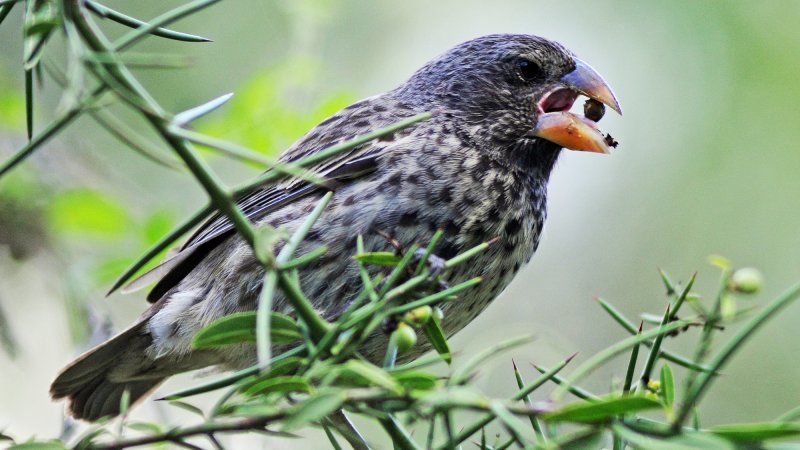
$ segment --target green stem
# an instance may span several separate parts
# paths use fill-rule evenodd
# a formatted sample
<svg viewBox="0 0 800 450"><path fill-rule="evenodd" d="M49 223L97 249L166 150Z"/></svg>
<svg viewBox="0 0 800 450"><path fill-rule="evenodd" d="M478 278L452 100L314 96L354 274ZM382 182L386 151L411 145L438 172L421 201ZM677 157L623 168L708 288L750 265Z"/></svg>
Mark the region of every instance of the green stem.
<svg viewBox="0 0 800 450"><path fill-rule="evenodd" d="M63 112L59 117L55 119L37 135L30 140L30 142L7 160L0 167L0 177L4 176L38 149L78 117L85 109L89 105L98 99L106 91L107 86L103 84L93 89L86 97L71 108Z"/></svg>
<svg viewBox="0 0 800 450"><path fill-rule="evenodd" d="M518 401L544 384L565 367L574 356L574 355L548 371L529 385L517 392L511 399L513 401ZM487 415L466 427L452 438L452 444L457 445L463 442L475 433L479 431L497 417L493 414L487 414ZM451 448L448 443L435 449L437 450L448 450Z"/></svg>
<svg viewBox="0 0 800 450"><path fill-rule="evenodd" d="M800 284L797 284L780 296L771 301L766 307L743 326L709 363L710 367L715 371L720 369L727 363L730 358L753 333L783 308L787 306L800 295ZM673 429L679 430L691 411L693 406L700 398L713 380L712 373L705 372L699 375L695 382L691 385L686 394L672 424Z"/></svg>
<svg viewBox="0 0 800 450"><path fill-rule="evenodd" d="M624 328L632 335L638 335L637 328L626 318L610 304L601 298L595 297L599 304ZM666 350L661 350L659 356L667 360L692 370L706 372L710 370L709 368L695 363L689 359ZM653 342L648 340L643 342L645 346L652 348Z"/></svg>
<svg viewBox="0 0 800 450"><path fill-rule="evenodd" d="M652 346L641 375L637 391L641 391L644 392L648 384L659 353L662 342L665 334L662 333L657 335ZM659 330L663 329L669 321L671 316L670 311L670 305L668 305L660 326ZM634 348L638 350L638 343Z"/></svg>
<svg viewBox="0 0 800 450"><path fill-rule="evenodd" d="M157 400L165 400L170 401L210 392L221 388L229 386L243 379L259 373L260 369L258 365L234 373L221 379L177 392L166 396ZM269 364L274 364L287 358L300 355L306 351L305 346L300 346L272 358Z"/></svg>
<svg viewBox="0 0 800 450"><path fill-rule="evenodd" d="M397 422L392 416L388 418L379 420L381 424L388 433L396 447L397 448L403 450L420 450L411 438L401 426Z"/></svg>
<svg viewBox="0 0 800 450"><path fill-rule="evenodd" d="M671 332L695 323L696 322L685 320L679 320L666 325L658 329L648 331L638 336L634 336L624 340L598 353L588 360L574 371L566 381L567 385L571 385L601 364L622 352L648 339ZM554 400L559 399L568 389L563 385L550 396Z"/></svg>
<svg viewBox="0 0 800 450"><path fill-rule="evenodd" d="M589 402L593 402L601 400L600 397L576 385L570 384L567 380L555 374L550 381L560 386L566 386L568 392L581 399ZM535 365L532 366L541 373L547 373L548 369Z"/></svg>
<svg viewBox="0 0 800 450"><path fill-rule="evenodd" d="M540 423L537 417L533 416L529 416L530 422L540 444L546 444L547 442L545 437ZM520 372L517 367L515 363L512 358L512 363L517 384L519 389L522 390L525 388L524 380L523 380ZM528 406L532 406L532 403L528 394L527 394L522 397L523 402Z"/></svg>
<svg viewBox="0 0 800 450"><path fill-rule="evenodd" d="M112 287L106 295L110 295L118 289L134 275L154 258L164 251L178 239L182 236L190 231L206 218L214 209L212 205L208 204L203 209L199 210L185 220L157 242L150 247L135 263L125 270L125 272L117 278Z"/></svg>
<svg viewBox="0 0 800 450"><path fill-rule="evenodd" d="M262 372L269 368L272 355L270 333L270 321L271 317L273 300L278 276L276 271L268 269L265 275L261 292L259 297L259 301L256 316L256 337L258 366Z"/></svg>

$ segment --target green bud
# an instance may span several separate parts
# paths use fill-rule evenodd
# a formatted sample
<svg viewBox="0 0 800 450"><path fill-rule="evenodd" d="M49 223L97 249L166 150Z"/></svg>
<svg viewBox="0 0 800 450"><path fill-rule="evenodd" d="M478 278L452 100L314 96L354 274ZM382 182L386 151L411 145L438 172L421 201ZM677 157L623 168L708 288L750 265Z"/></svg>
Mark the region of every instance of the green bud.
<svg viewBox="0 0 800 450"><path fill-rule="evenodd" d="M415 330L409 325L403 322L401 322L392 334L391 338L396 344L398 349L398 353L404 353L411 349L415 345L417 338Z"/></svg>
<svg viewBox="0 0 800 450"><path fill-rule="evenodd" d="M732 288L739 292L750 294L754 293L761 289L763 282L763 276L756 268L746 267L736 270L731 277L731 284Z"/></svg>
<svg viewBox="0 0 800 450"><path fill-rule="evenodd" d="M444 314L442 309L438 307L435 307L433 311L433 317L434 317L439 321L441 322L443 320Z"/></svg>
<svg viewBox="0 0 800 450"><path fill-rule="evenodd" d="M426 305L415 309L410 311L406 313L403 320L408 323L416 327L422 326L427 323L431 316L433 311L431 307Z"/></svg>

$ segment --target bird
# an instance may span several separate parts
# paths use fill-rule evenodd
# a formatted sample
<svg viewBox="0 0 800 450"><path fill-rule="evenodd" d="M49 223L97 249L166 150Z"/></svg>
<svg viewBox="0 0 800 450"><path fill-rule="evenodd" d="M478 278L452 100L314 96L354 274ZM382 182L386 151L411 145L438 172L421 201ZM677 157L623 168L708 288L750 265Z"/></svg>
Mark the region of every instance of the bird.
<svg viewBox="0 0 800 450"><path fill-rule="evenodd" d="M362 236L366 252L392 250L385 236L404 245L429 243L438 229L442 234L433 251L439 258L450 258L481 243L497 239L486 251L448 273L448 282L457 283L482 275L483 282L443 305L443 330L448 337L465 327L497 297L537 250L547 213L547 183L562 149L609 154L609 143L595 121L569 111L580 95L601 103L621 114L619 103L604 78L560 43L540 37L520 34L494 34L463 42L428 62L397 88L354 103L321 122L282 154L280 161L293 162L342 142L425 112L436 112L426 120L310 167L336 184L332 199L296 252L301 255L325 244L327 252L299 271L300 285L320 315L331 317L364 288L354 256L357 237ZM54 400L67 399L69 415L89 422L119 414L123 392L128 391L131 404L148 395L170 375L211 366L236 371L257 364L255 346L244 345L216 350L194 350L191 339L205 326L227 315L256 309L266 270L224 215L217 213L200 226L172 257L137 282L144 286L159 278L147 297L152 304L132 326L68 364L57 376L49 391ZM237 201L242 211L255 225L296 229L328 189L296 178L259 188ZM386 350L388 337L379 331L368 338L359 351L367 359L378 364ZM277 293L272 310L292 314L291 306ZM413 359L431 348L430 343L421 342L406 356Z"/></svg>

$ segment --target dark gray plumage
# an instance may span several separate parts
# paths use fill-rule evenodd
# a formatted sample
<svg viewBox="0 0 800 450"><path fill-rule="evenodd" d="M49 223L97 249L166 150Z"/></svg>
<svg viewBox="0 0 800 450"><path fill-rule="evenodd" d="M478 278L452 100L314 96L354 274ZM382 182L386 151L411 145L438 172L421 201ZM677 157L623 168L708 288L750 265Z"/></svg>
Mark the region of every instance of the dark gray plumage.
<svg viewBox="0 0 800 450"><path fill-rule="evenodd" d="M358 135L383 127L422 112L439 111L433 118L315 167L339 183L332 201L298 251L300 255L324 243L328 253L300 273L303 290L323 314L334 314L357 293L362 285L353 259L356 237L363 234L367 251L391 251L388 241L377 232L387 233L404 245L427 244L438 228L445 233L434 252L445 259L497 236L501 239L469 264L459 266L446 278L454 284L479 275L486 281L445 305L444 329L449 336L468 324L503 290L536 250L546 215L546 183L562 147L572 145L543 139L547 130L537 124L542 114L562 114L553 120L573 117L566 112L580 92L599 99L619 110L614 99L584 78L599 76L559 44L537 37L521 35L492 35L463 43L425 65L399 88L356 103L322 122L281 156L283 161L292 161ZM235 235L226 219L217 215L193 235L176 258L165 263L166 274L148 296L154 304L130 329L66 367L50 388L54 398L69 397L71 414L87 421L118 413L119 397L127 385L133 388L132 399L143 395L171 374L213 365L229 369L243 369L257 362L252 346L216 351L192 351L191 340L200 328L228 314L255 309L264 271L242 239ZM325 192L298 180L255 191L239 204L252 221L295 229ZM387 336L376 333L361 351L371 361L380 361L385 351ZM283 298L275 298L275 310L291 313ZM426 341L414 348L412 358L429 349Z"/></svg>

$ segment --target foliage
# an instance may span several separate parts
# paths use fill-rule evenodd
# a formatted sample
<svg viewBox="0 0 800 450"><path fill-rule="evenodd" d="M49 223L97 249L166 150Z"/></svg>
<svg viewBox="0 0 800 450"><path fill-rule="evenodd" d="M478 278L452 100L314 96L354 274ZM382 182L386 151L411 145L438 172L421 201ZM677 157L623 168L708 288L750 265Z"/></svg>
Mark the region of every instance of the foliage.
<svg viewBox="0 0 800 450"><path fill-rule="evenodd" d="M253 143L265 153L235 144L187 128L190 122L213 111L231 97L225 96L176 115L164 110L128 69L137 65L171 67L176 60L160 55L133 55L124 50L149 35L192 42L204 42L204 38L161 28L211 5L217 0L196 0L145 23L91 1L10 0L0 3L0 23L16 5L25 9L26 122L30 141L0 167L0 176L5 176L83 113L91 115L118 139L155 163L188 172L209 197L209 204L164 235L163 229L170 220L162 215L151 216L141 230L152 247L113 284L118 288L214 211L226 215L267 268L258 311L222 318L199 333L193 344L198 348L256 344L260 364L219 380L166 396L163 401L196 414L200 423L165 429L162 425L128 420L128 397L123 395L120 419L93 427L69 444L59 439L18 442L2 430L0 440L9 449L119 449L166 442L197 449L188 439L203 438L214 448L223 448L216 436L221 433L258 432L287 437L308 426L324 429L334 448L340 448L334 430L357 448L370 447L338 411L361 415L383 428L396 449L416 449L422 444L406 430L410 426L427 425L426 448L453 449L480 433L479 448L599 448L609 441L614 448L797 448L797 444L774 443L777 438L800 442L800 427L789 422L800 415L794 410L773 422L701 428L697 406L731 357L760 326L799 295L800 286L793 287L755 313L712 355L712 342L722 330L753 312L738 308L736 298L758 290L762 278L752 269L735 270L720 256L712 259L722 272L720 287L707 306L691 291L695 278L682 287L661 273L671 302L661 316L646 316L655 325L646 330L633 324L604 299L599 305L632 336L598 353L564 377L558 375L573 358L567 359L526 384L515 365L518 392L506 399L489 398L471 383L479 367L489 357L526 342L526 338L499 343L465 362L455 359L440 324L443 314L437 305L457 300L459 294L482 281L475 278L449 288L440 282L454 266L466 263L493 243L487 242L447 261L443 272L432 273L427 264L438 234L417 261L417 245L392 253L364 253L360 238L356 259L362 270L363 290L339 317L329 320L320 316L300 288L297 269L325 253L323 248L301 256L293 254L334 193L326 194L291 237L269 228L256 228L236 205L236 200L254 188L292 176L323 182L304 167L431 117L427 113L337 145L292 164L280 163L266 155L342 101L339 97L325 103L308 118L287 115L289 135L267 136ZM89 239L112 239L135 221L104 195L78 190L59 193L52 207L53 225L63 232L80 233ZM44 48L56 32L68 42L68 73L60 78L67 107L37 134L33 135L33 76L40 71ZM266 174L234 188L224 185L194 147L195 143L245 162L266 165ZM605 396L592 393L578 385L582 378L620 354L629 355L625 380ZM101 107L108 95L148 121L168 145L169 153L154 147ZM383 327L392 332L383 366L372 365L359 355L359 345ZM681 337L694 326L701 334L691 358L665 349L666 337ZM112 43L96 26L90 13L135 28ZM399 365L397 357L417 345L420 331L436 352L435 356ZM206 412L183 400L211 391L220 391L218 404ZM269 304L279 289L296 310L293 317L272 313ZM528 395L551 381L559 386L546 402L532 403ZM505 429L505 439L488 445L483 429L495 421ZM455 415L463 411L479 412L483 416L459 427ZM269 86L254 87L258 101L277 99ZM425 366L443 361L451 367L445 376L436 375ZM695 314L681 319L677 313L687 304ZM277 120L280 115L269 109L262 120ZM580 399L574 403L562 401L568 392ZM673 372L672 364L687 369ZM279 344L284 352L272 355ZM58 70L50 74L59 83Z"/></svg>

